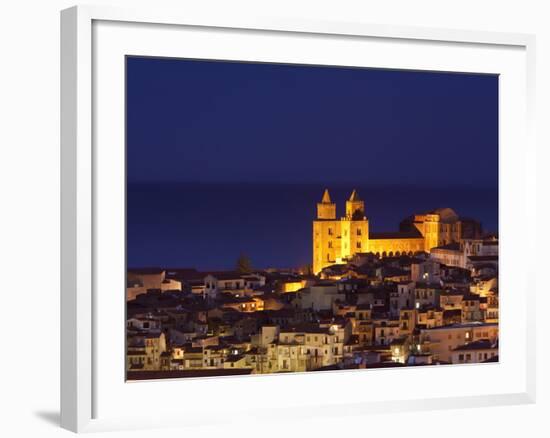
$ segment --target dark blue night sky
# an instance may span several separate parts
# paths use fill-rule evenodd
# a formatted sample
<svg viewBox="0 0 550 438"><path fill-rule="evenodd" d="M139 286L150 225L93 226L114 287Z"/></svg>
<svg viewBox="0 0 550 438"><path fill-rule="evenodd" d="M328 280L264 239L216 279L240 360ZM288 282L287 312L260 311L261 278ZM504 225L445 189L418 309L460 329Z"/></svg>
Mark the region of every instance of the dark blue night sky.
<svg viewBox="0 0 550 438"><path fill-rule="evenodd" d="M240 252L248 253L257 267L292 266L308 263L311 256L311 226L315 205L325 186L334 188L336 200L343 201L348 190L362 187L372 230L396 230L399 220L415 211L450 206L463 216L477 216L490 231L498 230L498 77L488 75L380 70L373 69L224 62L128 57L127 62L127 95L128 265L194 266L201 269L230 269Z"/></svg>

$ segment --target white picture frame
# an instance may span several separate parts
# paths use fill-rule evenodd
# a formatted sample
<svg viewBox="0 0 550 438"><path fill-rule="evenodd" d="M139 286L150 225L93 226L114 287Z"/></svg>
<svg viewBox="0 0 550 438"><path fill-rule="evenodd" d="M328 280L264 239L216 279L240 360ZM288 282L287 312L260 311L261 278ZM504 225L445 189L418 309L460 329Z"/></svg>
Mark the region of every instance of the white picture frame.
<svg viewBox="0 0 550 438"><path fill-rule="evenodd" d="M107 195L105 188L114 186L103 175L124 175L118 140L123 126L105 127L106 111L99 88L116 94L117 104L110 106L109 120L120 125L121 71L105 69L109 59L141 51L162 56L176 56L180 46L167 44L166 34L181 29L200 32L201 38L222 31L233 32L235 42L263 38L262 43L277 46L279 38L340 38L336 44L384 44L390 53L392 45L418 47L421 57L401 60L400 65L386 53L378 58L376 67L426 69L430 64L421 60L433 50L441 52L441 61L460 71L461 56L446 56L445 50L473 50L483 49L491 59L482 59L475 53L471 61L485 66L486 71L510 77L510 99L502 98L500 180L501 219L511 222L503 222L502 269L513 266L515 252L530 250L535 246L535 146L533 130L535 38L531 35L378 25L365 23L321 22L299 18L249 17L240 14L203 16L190 10L166 11L154 8L138 10L95 6L79 6L62 11L61 18L61 299L61 426L74 432L202 424L206 419L182 406L170 412L149 410L148 417L132 410L131 399L141 392L159 395L178 385L197 393L201 387L235 390L239 386L244 396L255 388L273 391L273 406L250 406L245 415L261 418L275 408L289 417L340 415L361 415L368 412L393 412L402 410L531 403L535 400L535 351L534 272L524 263L501 274L502 289L515 289L510 299L521 312L514 319L516 329L500 341L504 349L501 363L484 368L483 375L499 374L502 392L490 385L472 390L457 388L447 395L445 388L416 396L414 384L409 392L400 390L387 396L359 394L338 400L330 392L361 375L333 372L308 375L215 378L126 384L120 380L124 361L120 356L120 370L112 371L104 364L109 352L120 352L120 339L123 335L123 320L117 321L124 296L121 290L119 303L106 309L111 296L98 300L98 292L111 279L116 285L121 272L108 273L104 266L105 236L113 234L113 242L121 241L120 212L114 214L115 229L108 229L98 207L103 202L116 208L120 186ZM474 372L472 367L458 366L442 370L427 366L422 370L384 370L369 372L369 386L376 390L372 376L378 375L377 379L412 379L454 373L461 379ZM194 48L193 55L208 58L227 52L230 59L241 59L237 49L226 49L205 43ZM279 406L283 392L298 385L308 389L309 397L298 395L294 405ZM220 422L231 421L232 412L213 405L208 409ZM97 144L114 144L113 156L106 161L106 152L97 153ZM324 402L315 391L321 382L334 402ZM118 328L120 333L109 347L104 334ZM521 212L509 211L511 200L523 202ZM150 32L147 44L138 37L146 27ZM111 256L119 258L124 249L116 247ZM520 240L517 235L520 224L527 225ZM119 32L131 32L132 38L122 38ZM506 309L504 305L502 325L506 329ZM116 409L108 404L126 406L128 410ZM128 40L132 40L131 52L126 52ZM301 55L297 52L291 55L297 62ZM513 182L507 177L512 170L514 174ZM503 354L513 349L515 356ZM346 65L343 58L334 62Z"/></svg>

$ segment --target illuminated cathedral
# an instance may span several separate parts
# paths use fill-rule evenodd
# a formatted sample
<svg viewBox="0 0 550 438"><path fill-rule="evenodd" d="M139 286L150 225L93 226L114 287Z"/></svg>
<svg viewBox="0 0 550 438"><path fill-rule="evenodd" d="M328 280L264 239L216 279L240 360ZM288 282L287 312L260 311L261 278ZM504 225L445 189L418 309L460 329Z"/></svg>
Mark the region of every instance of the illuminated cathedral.
<svg viewBox="0 0 550 438"><path fill-rule="evenodd" d="M336 212L336 204L332 202L328 189L325 189L321 202L317 204L317 217L313 222L313 271L316 275L325 267L335 264L341 264L358 253L373 253L379 256L387 256L412 255L419 252L429 252L433 248L455 242L459 242L464 238L478 238L481 234L481 227L479 223L471 219L460 218L451 208L443 208L421 214L416 214L406 219L401 222L399 231L393 232L374 233L369 231L369 220L365 214L365 203L354 189L346 203L344 216L337 219Z"/></svg>

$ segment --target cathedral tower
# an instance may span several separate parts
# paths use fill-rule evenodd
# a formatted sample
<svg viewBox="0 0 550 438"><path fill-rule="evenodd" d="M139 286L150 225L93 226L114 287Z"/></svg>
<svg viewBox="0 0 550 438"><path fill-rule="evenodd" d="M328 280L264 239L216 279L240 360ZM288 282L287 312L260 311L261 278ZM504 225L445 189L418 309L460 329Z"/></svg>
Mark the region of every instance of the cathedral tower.
<svg viewBox="0 0 550 438"><path fill-rule="evenodd" d="M313 222L313 272L316 274L320 272L323 267L335 264L340 256L340 221L336 219L336 204L332 202L327 188L324 192L321 202L317 204L317 218Z"/></svg>
<svg viewBox="0 0 550 438"><path fill-rule="evenodd" d="M361 220L365 218L365 214L364 201L360 199L360 198L354 189L350 197L346 202L346 219Z"/></svg>
<svg viewBox="0 0 550 438"><path fill-rule="evenodd" d="M340 256L342 260L348 259L357 253L363 253L368 251L369 231L369 224L365 214L364 202L359 196L355 189L353 190L349 198L346 202L346 216L341 221L341 252Z"/></svg>
<svg viewBox="0 0 550 438"><path fill-rule="evenodd" d="M317 204L317 218L313 222L313 273L318 274L324 267L345 262L345 260L360 252L368 252L369 233L368 221L365 215L364 203L359 197L355 189L346 203L346 215L340 219L336 219L336 205L331 200L329 192L325 190L321 202Z"/></svg>
<svg viewBox="0 0 550 438"><path fill-rule="evenodd" d="M317 204L317 219L324 220L336 220L336 207L335 203L332 203L328 189L325 189L321 202Z"/></svg>

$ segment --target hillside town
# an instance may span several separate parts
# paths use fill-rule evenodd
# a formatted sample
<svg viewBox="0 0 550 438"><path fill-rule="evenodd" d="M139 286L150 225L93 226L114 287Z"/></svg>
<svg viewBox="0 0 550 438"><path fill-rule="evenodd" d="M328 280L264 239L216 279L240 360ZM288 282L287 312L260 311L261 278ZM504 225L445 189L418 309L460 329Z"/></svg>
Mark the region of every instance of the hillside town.
<svg viewBox="0 0 550 438"><path fill-rule="evenodd" d="M313 258L310 267L291 269L255 269L251 260L241 254L232 271L199 271L193 268L152 267L128 269L127 275L127 380L318 371L433 365L489 363L498 361L498 236L484 232L474 219L462 218L449 208L416 214L403 220L398 232L370 233L364 203L354 190L347 202L345 215L336 220L336 208L326 190L317 206L318 215L313 221Z"/></svg>

